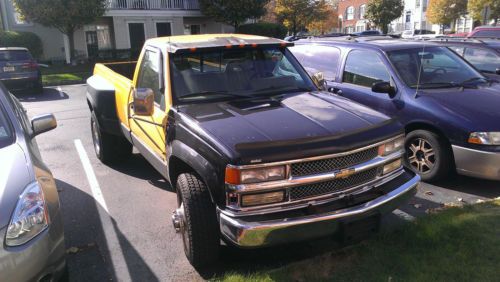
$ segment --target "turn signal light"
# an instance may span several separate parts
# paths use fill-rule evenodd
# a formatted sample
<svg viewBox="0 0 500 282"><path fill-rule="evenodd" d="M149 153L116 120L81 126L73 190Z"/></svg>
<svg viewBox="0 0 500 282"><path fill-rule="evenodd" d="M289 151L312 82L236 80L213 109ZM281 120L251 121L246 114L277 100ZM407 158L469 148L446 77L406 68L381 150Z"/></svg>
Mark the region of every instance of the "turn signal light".
<svg viewBox="0 0 500 282"><path fill-rule="evenodd" d="M277 192L272 192L256 194L244 195L242 197L241 203L243 207L255 206L282 202L284 199L284 191L279 191Z"/></svg>

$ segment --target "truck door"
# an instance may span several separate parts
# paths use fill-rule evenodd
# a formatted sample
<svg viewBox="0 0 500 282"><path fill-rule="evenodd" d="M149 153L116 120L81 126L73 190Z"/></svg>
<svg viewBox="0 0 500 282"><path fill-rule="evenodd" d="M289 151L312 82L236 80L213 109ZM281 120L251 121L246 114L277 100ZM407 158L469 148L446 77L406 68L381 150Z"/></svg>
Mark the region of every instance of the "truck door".
<svg viewBox="0 0 500 282"><path fill-rule="evenodd" d="M371 90L372 84L376 82L391 82L391 76L383 61L377 53L373 51L363 50L352 50L347 56L345 63L343 72L341 75L341 83L327 83L329 91L333 92L367 106L371 108L391 116L397 115L398 108L400 108L398 98L391 98L388 94L382 93L376 93Z"/></svg>
<svg viewBox="0 0 500 282"><path fill-rule="evenodd" d="M162 53L159 49L151 47L146 47L141 57L139 68L135 73L133 82L131 102L133 101L133 93L138 90L151 89L154 94L154 110L151 116L136 115L134 111L133 103L130 104L130 113L129 122L134 144L145 158L152 157L150 153L154 153L156 157L163 161L165 160L165 138L166 118L165 83L165 78L164 59Z"/></svg>

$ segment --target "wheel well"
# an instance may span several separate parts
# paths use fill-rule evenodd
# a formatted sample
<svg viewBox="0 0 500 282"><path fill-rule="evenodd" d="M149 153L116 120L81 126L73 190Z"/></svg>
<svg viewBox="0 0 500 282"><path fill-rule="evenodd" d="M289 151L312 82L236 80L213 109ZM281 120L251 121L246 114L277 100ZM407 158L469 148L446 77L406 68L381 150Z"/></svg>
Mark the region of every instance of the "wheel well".
<svg viewBox="0 0 500 282"><path fill-rule="evenodd" d="M93 111L93 108L91 103L87 98L87 104L91 112Z"/></svg>
<svg viewBox="0 0 500 282"><path fill-rule="evenodd" d="M169 176L171 184L175 189L175 187L177 179L178 176L183 173L190 172L196 173L196 171L190 166L182 160L174 156L173 155L170 159L168 167L169 169Z"/></svg>
<svg viewBox="0 0 500 282"><path fill-rule="evenodd" d="M413 123L405 126L405 134L407 134L415 130L426 130L434 133L438 135L440 138L446 145L452 159L452 163L455 164L453 152L450 141L448 139L446 135L440 130L434 126L430 124L426 123Z"/></svg>

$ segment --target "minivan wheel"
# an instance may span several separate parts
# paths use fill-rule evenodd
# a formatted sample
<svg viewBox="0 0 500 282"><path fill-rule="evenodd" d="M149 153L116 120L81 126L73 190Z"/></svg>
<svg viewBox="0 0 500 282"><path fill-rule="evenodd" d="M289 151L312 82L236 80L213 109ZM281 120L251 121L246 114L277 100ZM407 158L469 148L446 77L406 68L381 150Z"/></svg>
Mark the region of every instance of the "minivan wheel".
<svg viewBox="0 0 500 282"><path fill-rule="evenodd" d="M431 182L439 180L445 177L449 174L452 163L451 153L449 147L441 137L432 132L424 130L416 130L409 133L406 137L405 148L406 146L406 157L405 161L407 166L422 177L422 180Z"/></svg>
<svg viewBox="0 0 500 282"><path fill-rule="evenodd" d="M92 112L91 117L91 125L92 139L95 152L98 159L107 164L116 162L120 160L124 160L130 156L132 152L132 145L124 137L118 136L113 135L102 131L99 124L98 120L94 112Z"/></svg>
<svg viewBox="0 0 500 282"><path fill-rule="evenodd" d="M177 193L177 208L172 217L174 227L181 235L186 256L192 265L197 269L212 265L217 262L220 249L220 241L219 230L217 222L215 206L212 202L207 187L199 177L193 173L184 173L179 176L176 183Z"/></svg>

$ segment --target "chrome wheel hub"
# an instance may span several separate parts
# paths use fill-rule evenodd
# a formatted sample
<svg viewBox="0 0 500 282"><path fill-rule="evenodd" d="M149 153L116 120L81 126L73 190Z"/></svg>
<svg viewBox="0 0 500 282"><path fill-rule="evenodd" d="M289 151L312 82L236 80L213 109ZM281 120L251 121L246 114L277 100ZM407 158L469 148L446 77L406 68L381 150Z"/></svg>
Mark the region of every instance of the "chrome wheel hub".
<svg viewBox="0 0 500 282"><path fill-rule="evenodd" d="M436 160L434 150L430 143L424 139L420 138L416 138L410 142L408 149L408 157L410 165L417 171L420 173L428 173L434 168Z"/></svg>
<svg viewBox="0 0 500 282"><path fill-rule="evenodd" d="M179 232L182 237L183 243L186 254L188 254L190 250L190 246L189 235L186 233L188 232L187 227L185 215L185 211L183 203L180 203L180 206L173 213L172 217L172 221L174 228L178 234Z"/></svg>

